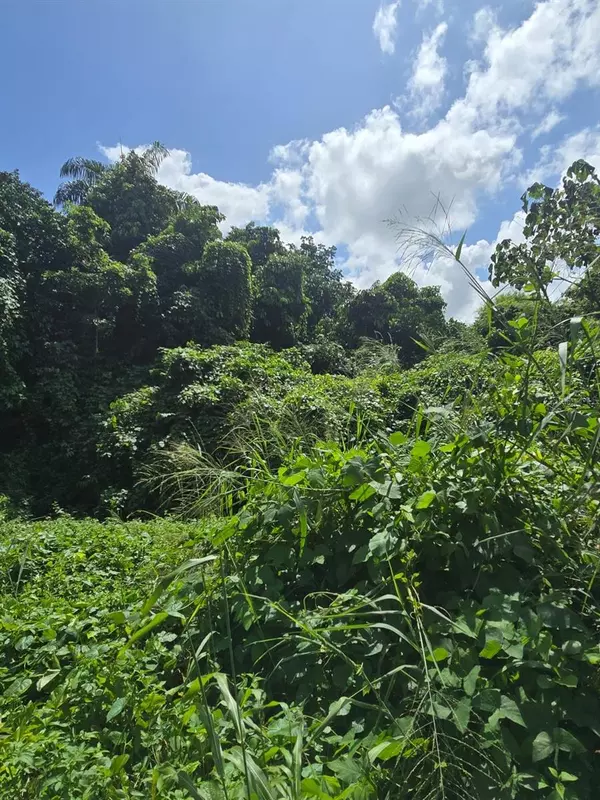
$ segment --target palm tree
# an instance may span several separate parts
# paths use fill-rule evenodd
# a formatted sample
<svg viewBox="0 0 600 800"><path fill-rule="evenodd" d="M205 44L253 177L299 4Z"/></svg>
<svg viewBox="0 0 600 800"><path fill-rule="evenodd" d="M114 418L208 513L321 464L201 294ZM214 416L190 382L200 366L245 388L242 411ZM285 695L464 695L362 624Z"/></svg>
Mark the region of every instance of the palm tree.
<svg viewBox="0 0 600 800"><path fill-rule="evenodd" d="M68 202L78 204L84 203L89 191L100 179L110 167L98 161L81 157L74 157L66 161L62 166L60 172L61 178L71 178L59 185L54 198L55 205L63 205Z"/></svg>
<svg viewBox="0 0 600 800"><path fill-rule="evenodd" d="M86 201L88 193L114 165L104 164L96 160L79 157L74 157L66 161L62 166L60 172L60 178L71 178L60 184L54 198L55 205L63 205L67 203L82 204ZM145 171L150 175L155 175L164 159L168 156L170 151L159 141L155 141L140 154L130 151L121 155L121 162L131 159L137 159Z"/></svg>
<svg viewBox="0 0 600 800"><path fill-rule="evenodd" d="M148 174L155 175L165 158L169 156L170 152L161 142L155 141L143 151L140 158L148 173Z"/></svg>

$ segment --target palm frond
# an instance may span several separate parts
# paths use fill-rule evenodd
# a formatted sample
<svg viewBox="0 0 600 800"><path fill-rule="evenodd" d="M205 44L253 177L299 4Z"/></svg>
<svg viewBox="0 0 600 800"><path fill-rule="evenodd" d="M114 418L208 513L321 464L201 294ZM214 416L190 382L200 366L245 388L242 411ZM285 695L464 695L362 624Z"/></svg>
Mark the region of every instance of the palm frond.
<svg viewBox="0 0 600 800"><path fill-rule="evenodd" d="M181 212L186 210L194 206L199 206L200 204L198 200L192 195L186 192L180 191L175 191L175 204L177 212Z"/></svg>
<svg viewBox="0 0 600 800"><path fill-rule="evenodd" d="M144 164L150 173L156 173L164 160L170 153L167 147L158 141L156 141L143 152L141 158Z"/></svg>
<svg viewBox="0 0 600 800"><path fill-rule="evenodd" d="M63 206L68 203L73 203L79 205L84 203L90 188L90 184L82 179L77 180L67 181L59 185L54 197L54 204L58 206Z"/></svg>
<svg viewBox="0 0 600 800"><path fill-rule="evenodd" d="M60 177L69 177L78 180L84 180L92 185L104 174L109 167L101 162L95 160L82 157L74 157L67 160L62 166L60 172Z"/></svg>

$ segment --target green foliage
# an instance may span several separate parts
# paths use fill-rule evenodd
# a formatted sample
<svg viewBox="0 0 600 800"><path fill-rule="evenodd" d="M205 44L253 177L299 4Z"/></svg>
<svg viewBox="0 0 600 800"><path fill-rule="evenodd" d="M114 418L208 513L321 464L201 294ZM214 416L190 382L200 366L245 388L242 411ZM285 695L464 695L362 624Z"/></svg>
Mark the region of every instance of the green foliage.
<svg viewBox="0 0 600 800"><path fill-rule="evenodd" d="M494 378L452 407L420 409L403 430L360 437L342 446L315 438L292 446L276 468L255 455L233 484L222 476L219 490L231 499L226 517L191 523L49 522L4 524L0 540L3 650L0 797L149 797L380 798L520 798L524 796L589 798L599 778L594 752L599 746L598 531L597 388L589 370L600 332L584 322L570 342L562 403L554 377L531 355L506 355ZM211 354L165 353L173 390L188 374L219 370L234 357L249 370L255 358L217 348ZM446 353L420 365L424 386L451 356ZM345 377L323 376L323 397L331 397ZM298 395L294 416L311 403Z"/></svg>
<svg viewBox="0 0 600 800"><path fill-rule="evenodd" d="M307 348L273 353L266 345L247 344L203 349L192 347L163 350L159 363L152 373L153 383L115 400L102 427L98 448L114 489L125 488L131 491L157 451L163 453L170 443L184 440L204 454L211 454L230 462L245 458L258 446L266 460L279 459L286 454L292 441L314 442L318 437L348 442L361 429L363 435L393 426L412 415L416 407L453 403L471 390L479 390L491 376L491 366L477 358L458 356L427 359L417 369L384 377L382 371L367 370L364 375L353 378L330 374L314 375L303 357ZM132 510L151 501L137 487L131 496Z"/></svg>
<svg viewBox="0 0 600 800"><path fill-rule="evenodd" d="M600 254L598 239L600 232L600 181L595 171L589 164L581 160L575 162L568 170L561 187L553 189L538 183L529 188L522 197L523 209L526 215L524 230L525 243L515 244L508 240L499 243L490 265L490 279L496 287L505 282L518 289L524 289L548 300L547 288L552 279L558 276L559 264L564 264L569 277L583 274L579 289L587 300L597 307L600 299L595 293L594 282L586 280L586 273L594 264Z"/></svg>
<svg viewBox="0 0 600 800"><path fill-rule="evenodd" d="M305 280L304 287L309 306L307 325L308 333L312 335L318 328L334 318L338 309L344 302L352 297L354 292L351 284L343 280L342 272L335 265L336 248L314 243L313 237L302 236L298 252L305 257L304 276Z"/></svg>
<svg viewBox="0 0 600 800"><path fill-rule="evenodd" d="M446 329L443 311L445 304L436 286L419 288L415 282L402 272L396 272L383 284L377 284L371 289L361 291L341 308L339 323L342 338L348 347L357 347L363 339L380 339L399 348L399 358L406 367L425 358L425 352L419 344L419 335L439 335Z"/></svg>
<svg viewBox="0 0 600 800"><path fill-rule="evenodd" d="M600 445L597 298L598 179L589 166L577 161L558 191L534 186L525 197L525 245L500 245L492 264L492 278L520 290L497 298L471 327L445 320L438 288L418 286L402 273L359 293L342 281L332 251L305 237L299 247L285 246L276 229L249 225L221 238L219 210L158 186L154 174L167 152L158 144L107 167L76 158L63 168L65 209L59 214L15 174L0 174L0 648L0 798L324 800L588 799L600 780L599 589ZM563 302L551 304L547 288L561 260L575 282ZM177 514L174 518L122 522L118 515ZM102 515L108 521L74 520L61 508ZM24 523L18 514L51 514L55 519Z"/></svg>
<svg viewBox="0 0 600 800"><path fill-rule="evenodd" d="M255 275L255 292L254 321L252 338L257 341L270 343L276 350L294 346L304 337L309 310L309 303L305 291L305 275L309 260L301 254L290 251L281 255L271 255L265 263L259 266Z"/></svg>
<svg viewBox="0 0 600 800"><path fill-rule="evenodd" d="M271 256L284 254L286 249L281 241L279 231L274 228L266 226L258 226L251 221L243 228L233 227L227 236L228 240L243 245L250 255L252 263L256 269L265 266Z"/></svg>
<svg viewBox="0 0 600 800"><path fill-rule="evenodd" d="M156 160L145 158L148 151L140 155L133 151L122 157L120 161L104 172L102 176L92 187L87 195L86 200L94 211L111 226L109 249L110 256L121 261L127 260L129 253L148 237L161 231L167 224L171 215L177 210L177 194L158 184L153 174L156 170Z"/></svg>
<svg viewBox="0 0 600 800"><path fill-rule="evenodd" d="M24 288L24 282L19 272L15 246L15 238L12 234L0 229L0 412L13 408L22 400L24 387L16 368L24 349L23 337L20 328Z"/></svg>
<svg viewBox="0 0 600 800"><path fill-rule="evenodd" d="M534 296L521 292L511 292L498 295L494 301L494 305L485 307L480 310L473 325L474 331L487 339L488 346L494 351L502 349L519 347L527 350L532 340L536 341L536 347L556 346L561 336L560 324L566 317L561 306L538 302Z"/></svg>
<svg viewBox="0 0 600 800"><path fill-rule="evenodd" d="M212 320L212 324L220 328L229 335L240 339L247 338L250 328L252 308L251 265L250 257L242 245L231 242L222 242L214 241L206 247L198 273L205 309L205 316Z"/></svg>

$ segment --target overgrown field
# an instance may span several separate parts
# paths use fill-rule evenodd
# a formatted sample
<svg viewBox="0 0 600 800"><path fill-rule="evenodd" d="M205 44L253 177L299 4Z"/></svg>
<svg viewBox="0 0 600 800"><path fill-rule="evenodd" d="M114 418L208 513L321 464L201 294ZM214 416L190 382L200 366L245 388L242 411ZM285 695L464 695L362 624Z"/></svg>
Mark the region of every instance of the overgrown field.
<svg viewBox="0 0 600 800"><path fill-rule="evenodd" d="M490 298L461 259L463 241L416 230L399 231L399 244L425 263L441 252L481 295L482 308L472 326L446 318L439 288L419 286L401 271L360 292L343 279L332 249L304 237L299 246L282 243L278 230L252 224L223 233L221 212L159 185L154 175L167 151L157 143L109 165L76 157L64 164L55 209L14 173L0 173L0 800L534 800L594 800L600 788L600 178L586 162L575 162L557 189L534 184L525 194L523 242L500 241L491 259L490 282L503 293Z"/></svg>
<svg viewBox="0 0 600 800"><path fill-rule="evenodd" d="M92 522L65 517L43 522L6 522L1 529L2 667L0 797L47 798L495 798L592 798L600 780L600 660L597 580L599 507L597 329L577 322L566 361L539 369L544 353L500 358L497 382L475 398L421 411L399 430L374 436L356 433L351 447L323 441L293 447L274 472L258 454L242 469L203 472L204 489L197 496L220 497L225 514L195 522ZM189 476L187 466L173 484L187 496Z"/></svg>

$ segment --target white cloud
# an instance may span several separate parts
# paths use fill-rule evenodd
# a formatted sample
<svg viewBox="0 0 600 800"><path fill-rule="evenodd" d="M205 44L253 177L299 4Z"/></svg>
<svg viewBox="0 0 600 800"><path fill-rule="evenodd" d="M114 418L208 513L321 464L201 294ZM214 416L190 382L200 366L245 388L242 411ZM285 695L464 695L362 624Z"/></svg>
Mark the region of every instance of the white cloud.
<svg viewBox="0 0 600 800"><path fill-rule="evenodd" d="M532 133L532 140L534 140L540 136L550 132L566 118L554 109L547 114L535 128Z"/></svg>
<svg viewBox="0 0 600 800"><path fill-rule="evenodd" d="M560 101L580 86L600 84L600 4L595 0L548 0L537 4L528 18L517 28L503 31L489 12L480 10L474 21L475 43L481 52L479 61L470 64L463 96L458 98L444 117L420 132L405 131L399 114L388 106L371 111L353 128L341 127L316 138L279 145L270 153L274 168L268 180L256 186L220 181L203 173L193 173L190 153L174 149L162 165L158 177L163 183L191 193L203 202L217 204L228 217L228 224L242 225L251 219L278 224L286 240L295 241L308 229L323 243L343 245L348 255L345 268L358 286L364 287L406 265L392 229L384 221L397 216L408 226L430 215L437 196L448 211L446 218L438 205L434 222L448 225L460 234L477 220L481 197L505 187L509 180L522 181L520 137L531 134L532 119L543 119L538 129L556 124ZM456 262L439 257L412 261L413 275L420 284L438 283L448 304L448 313L464 320L472 317L479 301ZM589 128L565 138L556 148L541 148L537 174L555 176L581 156L600 164L600 128ZM463 249L462 260L473 275L487 266L497 240L522 236L522 218L518 216L501 224L498 236L469 243ZM437 63L438 47L447 29L442 23L429 38L431 60L422 59L423 71L415 69L414 82L427 97L443 87L446 65ZM393 52L398 2L381 7L373 27L384 52ZM492 291L485 278L477 278L485 291ZM119 147L105 150L118 158Z"/></svg>
<svg viewBox="0 0 600 800"><path fill-rule="evenodd" d="M443 120L430 130L419 134L404 132L398 114L387 107L373 112L354 130L342 128L327 134L319 141L313 142L307 155L304 170L306 196L310 198L320 227L332 242L345 244L350 254L345 267L359 287L366 287L376 280L382 280L399 268L403 255L396 240L396 231L385 224L386 219L399 216L400 224L413 225L418 218L427 219L436 205L435 191L448 212L447 220L440 206L434 216L437 224L449 223L454 230L461 230L473 223L477 214L477 195L500 185L504 169L511 166L517 153L513 136L453 127ZM472 293L458 267L451 275L442 276L442 261L429 270L418 262L413 262L414 276L419 283L440 283L451 314L463 317L471 313L473 305Z"/></svg>
<svg viewBox="0 0 600 800"><path fill-rule="evenodd" d="M424 36L415 61L412 74L409 83L409 89L413 104L413 109L418 116L426 117L439 107L444 93L444 85L447 68L447 60L439 54L438 50L443 43L448 27L446 23L440 23L429 36Z"/></svg>
<svg viewBox="0 0 600 800"><path fill-rule="evenodd" d="M488 39L493 30L497 28L497 19L496 12L488 6L484 6L475 13L472 23L470 33L470 39L472 44L478 44L485 43Z"/></svg>
<svg viewBox="0 0 600 800"><path fill-rule="evenodd" d="M419 11L423 11L427 9L431 6L433 6L435 11L439 15L443 14L444 10L444 4L443 0L416 0L418 9Z"/></svg>
<svg viewBox="0 0 600 800"><path fill-rule="evenodd" d="M527 187L534 182L550 182L555 181L562 176L573 162L579 159L583 159L600 171L600 125L593 128L586 128L576 133L565 136L559 144L553 147L547 145L540 148L540 158L535 166L524 175L523 182Z"/></svg>
<svg viewBox="0 0 600 800"><path fill-rule="evenodd" d="M380 47L383 52L390 55L394 53L395 49L395 37L397 25L397 15L400 5L400 0L385 5L381 5L375 16L373 24L373 31L379 42Z"/></svg>
<svg viewBox="0 0 600 800"><path fill-rule="evenodd" d="M158 180L171 188L188 193L204 204L217 205L227 218L225 227L245 225L250 219L265 219L269 212L271 187L265 183L254 187L239 183L220 181L202 172L193 173L191 156L188 152L178 149L173 149L161 165L157 176Z"/></svg>
<svg viewBox="0 0 600 800"><path fill-rule="evenodd" d="M581 84L600 85L600 48L597 43L600 30L600 4L595 0L548 0L537 4L531 16L515 29L504 31L494 24L488 30L484 52L484 64L472 67L465 96L456 103L450 114L481 124L499 123L506 116L526 109L542 107L544 103L563 100Z"/></svg>

